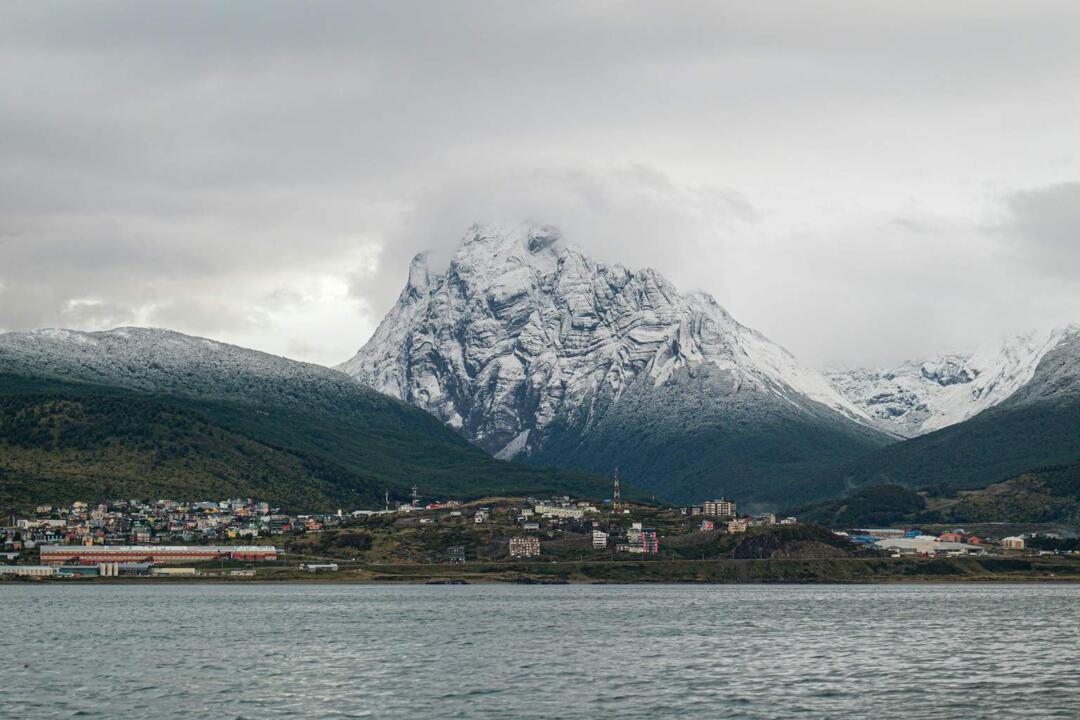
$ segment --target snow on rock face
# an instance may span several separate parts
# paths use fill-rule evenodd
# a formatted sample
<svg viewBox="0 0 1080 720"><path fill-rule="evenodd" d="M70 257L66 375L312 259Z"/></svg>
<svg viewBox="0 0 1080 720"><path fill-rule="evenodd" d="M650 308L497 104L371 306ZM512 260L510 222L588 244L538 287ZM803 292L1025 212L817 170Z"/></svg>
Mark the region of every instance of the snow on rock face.
<svg viewBox="0 0 1080 720"><path fill-rule="evenodd" d="M1008 339L1003 344L968 355L951 354L923 362L909 362L892 369L860 369L835 371L828 375L839 391L877 421L880 427L908 437L913 437L961 422L1008 399L1031 381L1042 359L1066 339L1080 333L1075 327L1056 329L1048 333L1033 333Z"/></svg>
<svg viewBox="0 0 1080 720"><path fill-rule="evenodd" d="M166 330L132 327L100 332L83 332L55 329L0 334L0 372L111 386L193 397L261 402L269 398L291 405L304 406L314 403L329 402L343 394L355 395L355 383L340 373L325 367L294 361L260 352Z"/></svg>
<svg viewBox="0 0 1080 720"><path fill-rule="evenodd" d="M472 441L503 458L534 452L544 442L544 432L559 413L572 409L594 422L640 376L660 387L678 371L706 363L730 372L737 386L781 397L790 404L819 403L850 419L870 424L869 415L840 394L821 374L800 365L790 353L758 333L737 323L712 297L700 293L683 295L655 270L628 271L625 267L599 263L568 244L555 227L511 228L473 225L444 274L431 275L421 254L413 262L406 287L371 339L340 369L374 389L415 404L463 431Z"/></svg>

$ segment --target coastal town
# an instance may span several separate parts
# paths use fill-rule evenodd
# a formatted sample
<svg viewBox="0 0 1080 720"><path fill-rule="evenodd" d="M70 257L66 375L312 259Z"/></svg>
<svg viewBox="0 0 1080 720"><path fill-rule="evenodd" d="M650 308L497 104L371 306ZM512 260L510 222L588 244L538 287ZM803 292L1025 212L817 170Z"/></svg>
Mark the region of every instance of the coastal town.
<svg viewBox="0 0 1080 720"><path fill-rule="evenodd" d="M735 501L723 498L683 507L655 506L619 501L616 487L615 498L596 502L561 496L546 498L494 498L476 501L434 500L424 502L414 486L411 501L391 506L388 497L383 509L317 514L292 514L258 499L238 498L193 502L123 499L93 504L41 505L25 516L11 516L0 530L0 577L229 577L257 577L259 568L308 573L334 573L352 564L446 564L534 562L739 558L731 537L799 526L798 518L767 513L739 514ZM1050 534L990 536L957 529L937 532L922 528L855 528L826 530L821 527L815 549L800 551L819 558L825 544L852 554L889 558L955 556L1078 554L1076 549L1047 550Z"/></svg>

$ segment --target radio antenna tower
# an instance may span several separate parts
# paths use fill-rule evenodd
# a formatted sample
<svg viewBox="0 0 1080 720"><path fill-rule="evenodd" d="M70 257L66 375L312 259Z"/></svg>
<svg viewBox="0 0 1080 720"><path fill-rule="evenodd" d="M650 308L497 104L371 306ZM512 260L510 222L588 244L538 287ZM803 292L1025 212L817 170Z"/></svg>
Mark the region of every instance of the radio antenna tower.
<svg viewBox="0 0 1080 720"><path fill-rule="evenodd" d="M389 510L389 499L388 490L384 490L384 509L387 513Z"/></svg>
<svg viewBox="0 0 1080 720"><path fill-rule="evenodd" d="M613 492L612 501L613 509L619 509L621 498L619 477L618 468L615 466L613 473Z"/></svg>
<svg viewBox="0 0 1080 720"><path fill-rule="evenodd" d="M418 506L419 499L418 488L415 483L412 487L412 506L414 507Z"/></svg>

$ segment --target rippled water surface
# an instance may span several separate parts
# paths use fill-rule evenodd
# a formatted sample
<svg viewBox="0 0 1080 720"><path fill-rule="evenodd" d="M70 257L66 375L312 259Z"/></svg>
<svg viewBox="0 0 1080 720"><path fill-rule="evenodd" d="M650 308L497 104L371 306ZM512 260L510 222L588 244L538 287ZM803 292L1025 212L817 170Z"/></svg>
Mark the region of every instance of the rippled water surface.
<svg viewBox="0 0 1080 720"><path fill-rule="evenodd" d="M551 586L117 585L0 585L0 718L321 718L344 717L437 718L656 718L679 717L772 718L1080 718L1080 586Z"/></svg>

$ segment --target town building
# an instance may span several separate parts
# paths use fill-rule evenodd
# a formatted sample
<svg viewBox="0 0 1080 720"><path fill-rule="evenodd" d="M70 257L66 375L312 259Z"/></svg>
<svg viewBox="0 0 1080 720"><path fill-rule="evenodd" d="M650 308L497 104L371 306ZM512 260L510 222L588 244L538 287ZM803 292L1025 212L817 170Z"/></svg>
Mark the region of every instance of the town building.
<svg viewBox="0 0 1080 720"><path fill-rule="evenodd" d="M659 537L657 531L653 528L644 528L641 533L641 537L642 551L646 554L650 554L654 555L659 554L660 548Z"/></svg>
<svg viewBox="0 0 1080 720"><path fill-rule="evenodd" d="M451 564L464 564L466 561L466 551L464 546L452 546L447 548L446 555L447 553L447 561Z"/></svg>
<svg viewBox="0 0 1080 720"><path fill-rule="evenodd" d="M734 517L736 514L736 505L733 501L723 498L717 500L705 501L702 506L703 510L703 514L708 515L722 517Z"/></svg>
<svg viewBox="0 0 1080 720"><path fill-rule="evenodd" d="M727 522L726 527L728 533L739 533L747 531L749 527L749 520L745 518L737 518Z"/></svg>
<svg viewBox="0 0 1080 720"><path fill-rule="evenodd" d="M1017 536L1009 536L1011 537L1006 537L1001 540L1001 545L1004 549L1011 550L1021 550L1025 549L1025 542L1024 538Z"/></svg>
<svg viewBox="0 0 1080 720"><path fill-rule="evenodd" d="M540 541L538 537L534 536L517 536L509 539L509 554L515 558L525 558L540 556Z"/></svg>
<svg viewBox="0 0 1080 720"><path fill-rule="evenodd" d="M606 549L608 545L609 537L608 533L598 529L594 529L592 532L592 545L593 549Z"/></svg>

